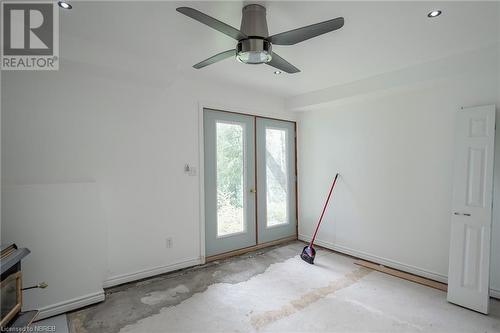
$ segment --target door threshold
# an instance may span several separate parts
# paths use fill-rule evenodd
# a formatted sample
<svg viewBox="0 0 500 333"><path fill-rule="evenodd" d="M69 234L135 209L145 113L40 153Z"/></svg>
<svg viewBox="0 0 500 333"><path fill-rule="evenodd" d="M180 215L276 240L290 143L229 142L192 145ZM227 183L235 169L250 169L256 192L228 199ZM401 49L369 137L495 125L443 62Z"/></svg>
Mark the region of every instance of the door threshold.
<svg viewBox="0 0 500 333"><path fill-rule="evenodd" d="M284 243L298 239L296 235L276 240L248 247L219 254L207 257L206 258L206 263L227 258L244 254L253 251L272 246Z"/></svg>

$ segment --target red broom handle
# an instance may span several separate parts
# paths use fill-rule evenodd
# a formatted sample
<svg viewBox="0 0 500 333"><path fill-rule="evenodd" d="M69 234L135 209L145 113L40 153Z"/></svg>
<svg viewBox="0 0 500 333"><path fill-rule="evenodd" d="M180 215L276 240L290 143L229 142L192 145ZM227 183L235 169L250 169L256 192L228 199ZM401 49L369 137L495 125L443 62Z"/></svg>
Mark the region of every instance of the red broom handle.
<svg viewBox="0 0 500 333"><path fill-rule="evenodd" d="M320 217L314 234L310 244L310 247L312 247L321 223L325 212L327 207L334 188L339 174L337 173L335 177L331 187L326 201Z"/></svg>

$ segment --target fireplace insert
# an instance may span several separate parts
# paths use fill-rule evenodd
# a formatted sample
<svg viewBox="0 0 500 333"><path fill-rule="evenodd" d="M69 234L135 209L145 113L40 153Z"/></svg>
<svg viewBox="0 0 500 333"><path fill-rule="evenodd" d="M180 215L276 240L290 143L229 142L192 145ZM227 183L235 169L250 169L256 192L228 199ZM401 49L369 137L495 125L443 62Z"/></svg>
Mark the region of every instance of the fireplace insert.
<svg viewBox="0 0 500 333"><path fill-rule="evenodd" d="M21 311L22 305L22 283L21 260L31 252L25 248L19 248L14 244L9 244L11 245L1 247L1 257L0 261L1 279L0 283L1 295L1 309L0 328L3 329L17 317Z"/></svg>

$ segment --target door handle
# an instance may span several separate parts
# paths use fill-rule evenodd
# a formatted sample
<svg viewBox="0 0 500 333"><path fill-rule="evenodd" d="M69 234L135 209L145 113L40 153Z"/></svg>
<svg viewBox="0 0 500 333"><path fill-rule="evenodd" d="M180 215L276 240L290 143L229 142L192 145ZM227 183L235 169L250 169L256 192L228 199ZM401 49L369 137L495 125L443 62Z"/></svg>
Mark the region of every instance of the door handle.
<svg viewBox="0 0 500 333"><path fill-rule="evenodd" d="M469 216L470 218L471 214L470 213L466 213L454 212L454 215Z"/></svg>
<svg viewBox="0 0 500 333"><path fill-rule="evenodd" d="M255 193L258 191L254 188L251 188L250 191L251 193Z"/></svg>

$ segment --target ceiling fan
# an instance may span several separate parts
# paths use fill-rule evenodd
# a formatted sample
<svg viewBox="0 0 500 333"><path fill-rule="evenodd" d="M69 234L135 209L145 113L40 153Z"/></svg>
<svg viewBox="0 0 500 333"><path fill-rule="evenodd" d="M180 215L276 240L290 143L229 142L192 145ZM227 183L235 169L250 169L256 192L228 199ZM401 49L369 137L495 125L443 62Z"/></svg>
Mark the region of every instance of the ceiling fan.
<svg viewBox="0 0 500 333"><path fill-rule="evenodd" d="M180 7L175 10L212 28L229 36L238 41L236 48L219 53L194 65L194 68L199 69L230 57L234 57L242 63L251 64L260 64L264 63L287 73L296 73L301 71L271 50L273 45L293 45L309 39L341 28L344 24L344 18L340 17L311 25L269 36L266 18L266 8L257 4L251 4L243 7L242 12L241 28L239 30L229 25L190 7Z"/></svg>

